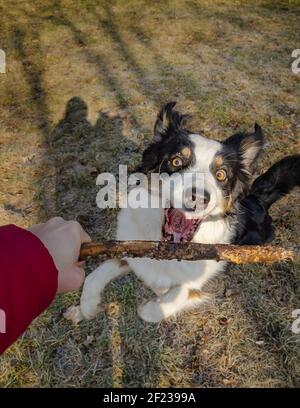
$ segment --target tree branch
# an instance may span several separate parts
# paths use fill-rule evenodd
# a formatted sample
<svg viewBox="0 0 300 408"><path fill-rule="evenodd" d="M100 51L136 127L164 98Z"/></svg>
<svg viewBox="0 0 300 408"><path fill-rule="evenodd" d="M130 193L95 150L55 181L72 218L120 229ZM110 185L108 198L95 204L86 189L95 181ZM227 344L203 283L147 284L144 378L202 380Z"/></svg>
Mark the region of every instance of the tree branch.
<svg viewBox="0 0 300 408"><path fill-rule="evenodd" d="M83 244L80 253L80 260L84 260L88 257L95 257L100 256L103 260L113 258L119 259L126 258L149 258L159 260L172 260L172 259L193 261L200 260L208 260L227 261L238 264L253 263L271 263L295 258L294 252L277 246L234 245L216 244L202 244L190 242L186 243L175 243L164 241L103 241L105 242Z"/></svg>

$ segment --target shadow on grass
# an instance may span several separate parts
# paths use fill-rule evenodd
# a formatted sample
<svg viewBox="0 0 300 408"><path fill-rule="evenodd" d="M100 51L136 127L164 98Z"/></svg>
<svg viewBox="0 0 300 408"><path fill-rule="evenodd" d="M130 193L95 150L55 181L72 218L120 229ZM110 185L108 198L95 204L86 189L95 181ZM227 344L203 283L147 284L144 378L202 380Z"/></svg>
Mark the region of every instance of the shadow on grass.
<svg viewBox="0 0 300 408"><path fill-rule="evenodd" d="M118 164L123 162L122 158L134 163L132 156L138 157L138 147L123 136L122 119L118 116L110 117L107 112L100 112L94 126L87 119L88 107L80 97L73 97L67 104L64 118L55 127L49 122L45 91L42 84L43 65L38 28L33 24L27 26L26 33L22 27L15 30L15 39L16 47L30 91L35 119L46 147L45 162L55 169L54 196L50 191L51 186L44 182L42 173L38 185L38 194L41 209L40 218L45 219L58 214L68 219L77 218L93 237L106 238L112 233L117 213L111 210L108 218L107 212L98 210L95 200L97 191L95 183L96 175L102 171L116 171ZM119 363L113 350L115 340L114 336L121 335L120 356L124 378L120 379L119 385L154 385L159 375L155 365L155 376L148 378L147 371L153 369L153 361L159 361L160 350L158 346L159 338L148 334L149 328L142 324L138 324L139 341L146 353L139 353L138 358L132 351L132 345L130 340L131 332L136 329L135 321L128 317L126 301L121 305L123 312L117 325L104 316L101 326L108 332L107 345L104 349L104 355L100 350L100 360L96 350L96 354L84 345L78 344L78 348L83 349L84 361L73 363L65 355L71 352L75 360L81 357L79 353L72 348L73 341L58 346L52 353L53 370L60 366L69 377L74 369L77 373L81 366L85 368L85 362L98 360L99 365L94 367L98 375L102 375L98 369L106 371L109 378L105 379L108 385L116 384L117 378L115 372ZM118 106L122 108L127 107L126 97L121 93L119 85L110 73L104 59L86 49L88 63L95 63L99 69L99 74L105 78L106 85L115 93ZM85 43L85 37L72 23L61 17L56 22L69 26L79 46ZM29 38L35 41L35 48L30 50ZM136 299L136 285L130 297ZM136 369L137 365L143 367L143 375ZM137 312L131 300L130 311ZM100 384L91 377L91 383ZM98 331L96 326L95 331L98 337ZM150 357L152 364L147 362ZM88 374L83 378L89 378ZM137 119L134 124L138 124Z"/></svg>

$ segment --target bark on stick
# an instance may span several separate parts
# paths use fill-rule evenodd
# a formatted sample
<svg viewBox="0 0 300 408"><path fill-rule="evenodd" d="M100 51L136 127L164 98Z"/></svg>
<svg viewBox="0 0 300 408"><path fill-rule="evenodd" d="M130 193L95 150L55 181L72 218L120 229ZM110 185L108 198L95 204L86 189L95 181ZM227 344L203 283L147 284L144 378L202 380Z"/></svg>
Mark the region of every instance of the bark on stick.
<svg viewBox="0 0 300 408"><path fill-rule="evenodd" d="M290 259L294 259L294 252L277 246L234 245L216 244L202 244L190 242L186 243L176 243L164 241L104 241L97 243L88 243L82 245L80 253L80 260L84 260L88 257L101 257L103 260L113 258L119 259L128 258L149 258L159 260L187 260L191 261L202 260L207 260L228 261L236 264L257 263L271 263Z"/></svg>

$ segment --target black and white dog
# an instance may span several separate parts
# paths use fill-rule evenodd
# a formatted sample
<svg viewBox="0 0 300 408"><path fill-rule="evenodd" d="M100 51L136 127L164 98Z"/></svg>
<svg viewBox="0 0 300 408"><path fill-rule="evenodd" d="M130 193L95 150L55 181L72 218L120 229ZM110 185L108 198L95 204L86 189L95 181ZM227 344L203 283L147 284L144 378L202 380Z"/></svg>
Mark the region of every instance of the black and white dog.
<svg viewBox="0 0 300 408"><path fill-rule="evenodd" d="M291 156L274 165L268 172L256 179L251 189L254 166L263 146L263 135L260 126L256 124L253 133L238 133L223 141L212 140L187 130L184 124L185 116L174 110L175 103L168 103L162 108L155 123L153 143L145 150L139 170L147 174L154 172L173 174L177 172L199 173L204 175L204 187L200 196L191 183L188 188L192 190L193 204L188 206L183 200L182 208L165 207L163 203L159 208L125 208L120 211L118 219L117 240L152 240L157 241L165 239L181 242L191 241L201 243L242 243L259 244L269 241L273 234L272 220L268 213L269 206L296 185L300 185L300 155ZM88 276L85 282L81 299L81 313L88 320L97 314L100 301L100 294L110 281L118 276L131 270L149 287L154 291L157 297L140 306L138 312L141 318L149 322L158 322L185 309L193 307L207 300L207 296L201 291L207 281L223 270L226 263L211 260L203 261L159 261L142 258L121 261L113 260L106 261ZM133 187L143 193L144 185ZM203 205L196 206L197 201Z"/></svg>

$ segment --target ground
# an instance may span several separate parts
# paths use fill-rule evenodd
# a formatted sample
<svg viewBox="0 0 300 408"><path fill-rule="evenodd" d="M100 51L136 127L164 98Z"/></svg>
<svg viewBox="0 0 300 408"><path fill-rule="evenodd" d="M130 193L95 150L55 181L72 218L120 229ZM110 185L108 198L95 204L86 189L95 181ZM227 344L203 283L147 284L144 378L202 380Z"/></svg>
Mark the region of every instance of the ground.
<svg viewBox="0 0 300 408"><path fill-rule="evenodd" d="M113 238L117 210L99 210L95 202L97 173L105 171L117 172L119 162L133 169L151 138L155 116L162 103L176 99L181 110L193 115L189 126L209 137L223 139L238 129L250 130L257 121L264 130L267 142L260 165L261 171L283 156L300 151L299 77L291 72L292 50L299 47L300 27L300 6L298 1L177 0L171 1L121 0L117 1L75 0L38 0L34 2L17 1L1 5L1 48L6 51L7 66L6 74L0 74L1 133L0 170L0 224L15 223L25 227L54 215L78 219L95 239ZM1 357L0 387L90 387L95 386L300 387L300 337L291 332L292 310L300 308L299 263L280 263L269 267L254 265L230 268L210 285L215 299L207 310L190 311L160 324L148 324L137 318L136 305L151 294L131 274L110 284L105 294L102 311L96 319L74 327L62 317L69 305L78 304L80 294L60 295L49 309L37 319L15 345ZM277 229L276 243L286 247L300 244L300 195L297 191L271 208ZM87 264L88 273L95 263Z"/></svg>

